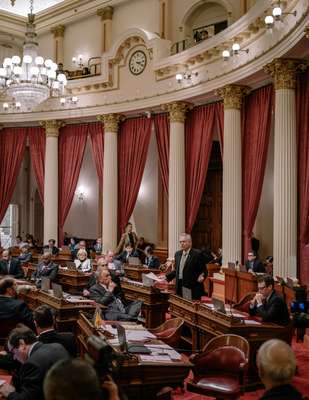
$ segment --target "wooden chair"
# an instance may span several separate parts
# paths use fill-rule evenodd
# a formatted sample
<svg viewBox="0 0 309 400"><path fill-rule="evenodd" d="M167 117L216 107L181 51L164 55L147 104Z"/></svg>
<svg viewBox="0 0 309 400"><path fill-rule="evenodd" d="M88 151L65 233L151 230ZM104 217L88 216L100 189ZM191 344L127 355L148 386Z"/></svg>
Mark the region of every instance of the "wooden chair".
<svg viewBox="0 0 309 400"><path fill-rule="evenodd" d="M204 348L202 353L197 355L191 356L190 361L194 364L193 371L194 376L193 380L187 383L187 390L196 393L206 396L215 397L216 399L233 400L239 399L241 393L246 379L246 374L249 357L249 342L244 338L237 335L220 335L209 341Z"/></svg>
<svg viewBox="0 0 309 400"><path fill-rule="evenodd" d="M166 321L162 324L156 328L148 330L156 336L156 337L172 347L177 347L178 344L181 336L181 330L183 323L184 325L184 320L180 318L173 318L171 319Z"/></svg>
<svg viewBox="0 0 309 400"><path fill-rule="evenodd" d="M256 293L254 292L249 292L241 298L239 302L235 304L233 308L238 310L240 311L247 312L248 314L249 310L250 302L254 297Z"/></svg>

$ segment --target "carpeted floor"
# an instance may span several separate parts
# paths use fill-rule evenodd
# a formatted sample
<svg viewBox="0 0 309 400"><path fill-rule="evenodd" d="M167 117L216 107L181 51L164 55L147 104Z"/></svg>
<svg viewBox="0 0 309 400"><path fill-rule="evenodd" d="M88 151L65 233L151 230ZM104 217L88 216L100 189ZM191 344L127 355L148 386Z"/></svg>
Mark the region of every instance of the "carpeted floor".
<svg viewBox="0 0 309 400"><path fill-rule="evenodd" d="M305 396L309 396L309 348L304 347L303 343L299 343L293 342L292 346L296 356L298 369L298 372L293 381L293 383L298 390ZM213 398L208 397L199 395L186 391L183 393L179 390L174 391L172 396L173 400L212 400ZM252 392L249 392L244 394L241 398L241 400L256 400L260 398L264 391L263 389Z"/></svg>

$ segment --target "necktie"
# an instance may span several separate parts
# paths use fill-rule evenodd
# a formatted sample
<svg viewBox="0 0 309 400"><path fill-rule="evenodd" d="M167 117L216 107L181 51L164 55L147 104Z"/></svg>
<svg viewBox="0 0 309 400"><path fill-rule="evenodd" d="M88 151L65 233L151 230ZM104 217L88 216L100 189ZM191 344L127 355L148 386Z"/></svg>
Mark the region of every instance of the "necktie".
<svg viewBox="0 0 309 400"><path fill-rule="evenodd" d="M10 274L10 261L8 261L7 266L7 273Z"/></svg>

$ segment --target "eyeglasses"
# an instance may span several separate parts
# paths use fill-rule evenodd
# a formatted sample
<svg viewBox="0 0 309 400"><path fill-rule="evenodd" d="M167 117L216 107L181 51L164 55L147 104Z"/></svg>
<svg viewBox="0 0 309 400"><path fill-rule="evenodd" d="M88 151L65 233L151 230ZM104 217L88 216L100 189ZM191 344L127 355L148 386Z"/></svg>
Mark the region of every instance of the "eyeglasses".
<svg viewBox="0 0 309 400"><path fill-rule="evenodd" d="M266 288L265 284L264 286L258 286L258 290L262 290Z"/></svg>

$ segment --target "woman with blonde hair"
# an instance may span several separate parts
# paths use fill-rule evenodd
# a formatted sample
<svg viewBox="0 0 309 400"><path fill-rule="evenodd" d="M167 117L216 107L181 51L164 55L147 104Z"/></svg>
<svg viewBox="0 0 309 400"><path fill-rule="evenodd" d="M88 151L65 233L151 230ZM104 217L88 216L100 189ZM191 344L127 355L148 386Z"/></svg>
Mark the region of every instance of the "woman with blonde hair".
<svg viewBox="0 0 309 400"><path fill-rule="evenodd" d="M87 252L85 249L79 249L77 253L77 259L74 260L75 265L77 270L83 272L91 272L92 268L91 261L88 257Z"/></svg>

